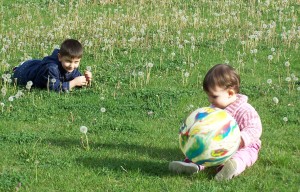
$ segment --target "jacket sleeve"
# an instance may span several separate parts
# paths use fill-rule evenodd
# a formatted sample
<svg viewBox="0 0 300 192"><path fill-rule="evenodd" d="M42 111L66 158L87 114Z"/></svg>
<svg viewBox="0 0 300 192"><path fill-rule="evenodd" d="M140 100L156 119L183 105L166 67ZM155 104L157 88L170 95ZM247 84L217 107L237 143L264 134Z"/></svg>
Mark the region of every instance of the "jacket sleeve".
<svg viewBox="0 0 300 192"><path fill-rule="evenodd" d="M55 65L48 64L40 70L35 81L35 85L42 88L49 88L49 90L53 90L58 92L61 91L65 91L69 90L69 82L65 82L61 81L61 77L60 72L57 66Z"/></svg>

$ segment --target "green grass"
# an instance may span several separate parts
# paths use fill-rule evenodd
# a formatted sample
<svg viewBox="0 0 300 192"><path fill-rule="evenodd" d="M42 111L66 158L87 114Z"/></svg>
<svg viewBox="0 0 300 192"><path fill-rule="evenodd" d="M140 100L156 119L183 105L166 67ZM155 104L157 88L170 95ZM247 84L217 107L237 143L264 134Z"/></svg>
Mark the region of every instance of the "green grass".
<svg viewBox="0 0 300 192"><path fill-rule="evenodd" d="M298 78L300 74L299 37L300 5L298 0L290 0L285 4L281 1L270 1L269 5L264 2L248 1L182 1L176 0L150 1L80 1L80 3L66 1L0 0L0 71L1 75L27 58L40 58L48 54L67 37L79 39L86 46L81 65L82 70L91 65L94 78L92 87L75 90L67 94L49 93L45 90L34 89L29 91L22 87L17 87L2 80L0 84L1 89L5 88L5 95L0 95L0 102L4 104L0 116L0 191L180 191L300 191L299 112L300 87ZM195 108L209 105L205 94L202 90L202 79L209 68L215 64L227 62L239 70L242 80L241 92L249 96L249 100L259 113L263 124L262 147L258 161L238 177L228 182L217 182L213 180L214 172L213 168L193 176L171 174L168 170L168 163L173 160L180 160L184 158L178 143L178 131L183 119ZM85 150L81 143L82 134L78 129L83 125L88 127L89 150ZM15 96L19 89L24 95L9 102L10 96ZM154 64L149 74L148 62ZM258 35L255 41L249 37L254 34ZM278 105L273 102L273 97L278 97ZM101 108L106 108L105 113L101 112ZM183 76L188 71L189 77ZM292 81L285 81L288 76ZM272 60L268 59L269 55L273 56ZM268 79L272 80L271 84L267 83ZM291 64L285 67L287 61Z"/></svg>

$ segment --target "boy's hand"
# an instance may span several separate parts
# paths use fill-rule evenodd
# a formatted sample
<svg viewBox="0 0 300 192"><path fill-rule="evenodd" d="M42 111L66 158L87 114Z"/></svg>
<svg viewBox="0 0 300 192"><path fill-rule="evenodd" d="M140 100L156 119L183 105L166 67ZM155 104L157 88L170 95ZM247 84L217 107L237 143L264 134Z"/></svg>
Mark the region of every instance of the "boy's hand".
<svg viewBox="0 0 300 192"><path fill-rule="evenodd" d="M93 74L89 71L85 71L84 74L85 77L88 85L91 85L92 75Z"/></svg>
<svg viewBox="0 0 300 192"><path fill-rule="evenodd" d="M87 81L85 76L79 76L70 81L70 88L72 88L76 86L85 86L87 85Z"/></svg>

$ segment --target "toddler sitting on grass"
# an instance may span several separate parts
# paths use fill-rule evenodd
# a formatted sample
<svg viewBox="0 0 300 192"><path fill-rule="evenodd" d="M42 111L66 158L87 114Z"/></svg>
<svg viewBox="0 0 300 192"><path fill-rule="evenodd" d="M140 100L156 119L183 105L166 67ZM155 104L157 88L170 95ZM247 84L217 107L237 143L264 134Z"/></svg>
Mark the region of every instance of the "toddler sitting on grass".
<svg viewBox="0 0 300 192"><path fill-rule="evenodd" d="M215 179L219 181L224 180L229 180L240 174L255 163L258 158L258 156L261 146L261 142L260 137L262 133L262 126L260 118L257 112L248 102L248 96L239 93L240 89L240 77L231 66L223 64L218 64L211 68L206 75L203 82L203 88L207 95L210 103L214 106L225 110L235 118L239 126L241 134L241 143L239 148L233 156L227 161L222 166L218 167L219 172L215 175ZM174 161L169 163L169 170L176 173L182 173L193 174L205 169L203 165L196 165L187 158L183 161Z"/></svg>

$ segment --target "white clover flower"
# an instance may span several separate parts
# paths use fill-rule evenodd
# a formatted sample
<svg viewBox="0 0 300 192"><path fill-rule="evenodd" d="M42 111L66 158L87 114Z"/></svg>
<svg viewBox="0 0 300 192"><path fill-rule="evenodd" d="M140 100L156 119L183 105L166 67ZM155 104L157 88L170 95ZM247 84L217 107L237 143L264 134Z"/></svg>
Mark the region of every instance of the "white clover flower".
<svg viewBox="0 0 300 192"><path fill-rule="evenodd" d="M85 126L81 126L80 128L80 132L84 134L86 134L88 130L89 129Z"/></svg>
<svg viewBox="0 0 300 192"><path fill-rule="evenodd" d="M273 83L272 82L272 79L268 79L267 82L269 84Z"/></svg>
<svg viewBox="0 0 300 192"><path fill-rule="evenodd" d="M297 86L297 91L300 91L300 85L298 88Z"/></svg>
<svg viewBox="0 0 300 192"><path fill-rule="evenodd" d="M279 103L279 99L277 97L273 97L273 101L276 105L277 104Z"/></svg>
<svg viewBox="0 0 300 192"><path fill-rule="evenodd" d="M176 55L175 52L172 52L171 55L172 56L174 57Z"/></svg>
<svg viewBox="0 0 300 192"><path fill-rule="evenodd" d="M1 107L4 107L5 105L2 101L0 104Z"/></svg>
<svg viewBox="0 0 300 192"><path fill-rule="evenodd" d="M106 112L106 108L102 107L101 107L100 111L103 113Z"/></svg>
<svg viewBox="0 0 300 192"><path fill-rule="evenodd" d="M271 48L271 51L274 52L275 50L275 48Z"/></svg>

